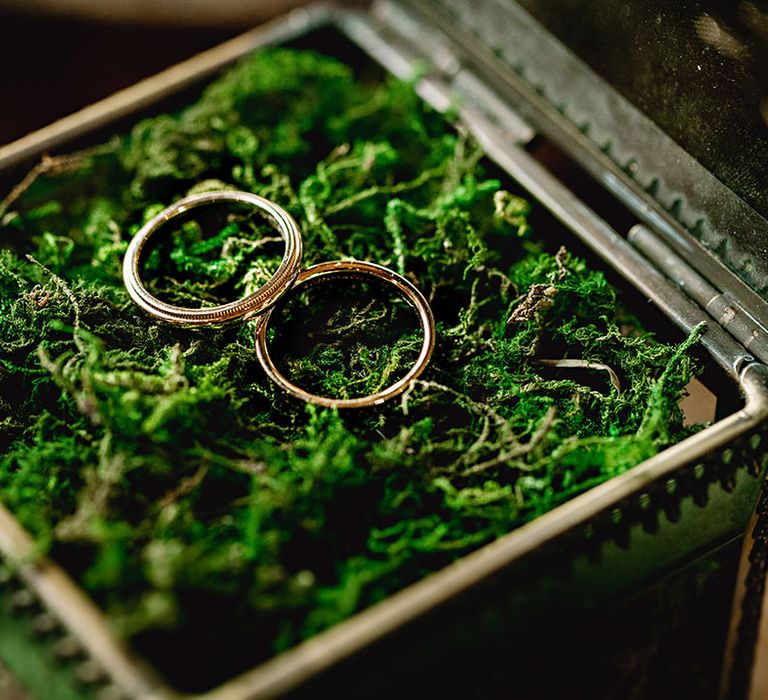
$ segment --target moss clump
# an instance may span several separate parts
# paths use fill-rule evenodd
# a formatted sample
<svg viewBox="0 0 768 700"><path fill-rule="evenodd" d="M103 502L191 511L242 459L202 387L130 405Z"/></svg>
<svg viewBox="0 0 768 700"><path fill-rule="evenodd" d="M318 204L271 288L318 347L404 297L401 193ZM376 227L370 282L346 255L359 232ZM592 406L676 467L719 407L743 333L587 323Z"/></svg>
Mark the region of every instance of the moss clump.
<svg viewBox="0 0 768 700"><path fill-rule="evenodd" d="M476 145L420 101L409 86L395 81L363 82L335 59L299 50L268 50L233 68L184 111L143 121L124 137L58 162L3 205L0 259L0 445L0 485L3 501L106 610L114 625L176 682L200 689L327 627L653 454L684 436L677 402L694 369L687 351L695 336L678 347L658 343L647 333L621 331L626 320L605 277L563 249L550 254L530 235L528 204L490 177ZM439 337L430 371L402 398L378 410L340 414L290 401L265 379L255 360L252 327L192 330L163 326L137 312L121 284L121 259L132 233L161 207L190 192L226 186L248 190L275 200L293 213L303 230L307 263L347 256L382 263L410 276L433 302ZM293 378L333 396L369 393L406 367L420 339L407 312L374 291L328 290L311 300L299 295L281 311L272 338ZM232 214L207 234L203 222L186 222L148 257L146 273L165 297L181 305L202 297L206 304L262 284L281 254L268 225ZM578 376L544 369L534 359L565 356L605 363L621 374L624 390L583 384Z"/></svg>

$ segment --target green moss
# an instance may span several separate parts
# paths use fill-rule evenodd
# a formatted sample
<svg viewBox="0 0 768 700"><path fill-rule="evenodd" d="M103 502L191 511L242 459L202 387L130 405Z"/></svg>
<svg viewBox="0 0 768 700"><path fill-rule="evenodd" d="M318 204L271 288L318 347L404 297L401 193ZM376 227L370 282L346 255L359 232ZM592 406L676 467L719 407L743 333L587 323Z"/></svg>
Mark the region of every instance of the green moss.
<svg viewBox="0 0 768 700"><path fill-rule="evenodd" d="M0 250L0 427L2 499L105 609L117 628L174 680L199 689L333 624L677 441L686 434L676 402L695 369L688 351L698 334L676 348L642 332L622 333L617 295L602 275L563 249L552 255L532 234L527 203L489 176L477 145L424 105L407 84L357 82L348 66L309 51L272 50L259 53L221 77L187 110L142 121L126 136L58 162L1 207L5 250ZM121 260L131 235L162 207L187 193L224 187L247 189L277 201L297 217L305 239L306 263L348 256L388 265L413 279L432 301L439 332L430 370L405 396L377 410L341 414L293 402L267 381L255 360L252 327L188 330L160 325L136 311L121 283ZM286 371L304 386L329 395L360 395L379 389L407 368L421 340L408 309L375 290L344 286L299 294L276 314L271 342ZM213 224L184 222L148 255L145 272L157 292L174 303L215 302L261 285L282 253L266 223L235 214ZM582 384L576 375L541 368L535 358L568 356L607 364L621 374L623 390Z"/></svg>

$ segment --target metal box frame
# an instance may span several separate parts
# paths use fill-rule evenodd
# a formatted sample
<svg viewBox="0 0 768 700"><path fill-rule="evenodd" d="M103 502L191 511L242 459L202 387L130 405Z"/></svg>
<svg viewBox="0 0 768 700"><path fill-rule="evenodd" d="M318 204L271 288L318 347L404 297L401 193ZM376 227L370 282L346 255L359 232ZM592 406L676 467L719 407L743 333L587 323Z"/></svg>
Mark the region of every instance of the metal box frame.
<svg viewBox="0 0 768 700"><path fill-rule="evenodd" d="M689 438L309 640L200 696L212 700L272 697L298 688L308 681L334 683L333 672L349 668L350 659L361 657L370 678L388 666L381 660L393 638L419 660L425 648L440 657L440 649L479 638L518 616L531 601L584 604L585 580L594 599L665 570L743 532L758 489L757 477L768 459L768 438L761 426L768 416L768 368L750 354L734 333L683 292L671 271L650 261L527 153L525 145L539 129L579 157L579 162L648 223L643 235L659 234L672 248L684 245L690 266L731 280L725 267L685 237L649 202L616 183L615 169L518 75L506 73L504 89L472 67L479 62L492 67L486 56L466 56L466 48L413 9L414 3L382 1L369 12L321 4L299 10L167 70L0 149L0 173L12 173L44 154L132 115L211 76L261 46L289 41L322 26L334 26L394 74L407 75L414 60L426 60L428 67L417 87L422 97L440 109L460 99L460 118L493 160L599 256L651 300L685 332L704 322L708 324L701 343L744 395L742 408ZM76 661L67 668L93 692L159 700L182 697L113 636L103 615L60 567L49 560L35 558L32 539L0 504L0 552L12 565L0 572L11 607L0 612L0 623L26 610L38 610L36 619L27 613L28 629L57 628L47 649ZM759 297L736 280L736 309L762 309ZM540 575L553 562L553 551L566 565L558 575ZM606 584L605 561L611 562L612 583ZM637 564L637 552L653 565ZM5 643L0 633L0 656Z"/></svg>

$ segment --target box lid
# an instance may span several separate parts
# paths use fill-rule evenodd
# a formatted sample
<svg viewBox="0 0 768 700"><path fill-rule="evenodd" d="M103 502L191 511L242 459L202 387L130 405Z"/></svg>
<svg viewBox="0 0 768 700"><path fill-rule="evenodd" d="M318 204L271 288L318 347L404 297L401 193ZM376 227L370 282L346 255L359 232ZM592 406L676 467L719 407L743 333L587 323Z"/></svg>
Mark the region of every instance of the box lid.
<svg viewBox="0 0 768 700"><path fill-rule="evenodd" d="M603 185L632 192L625 199L636 198L636 210L653 207L649 222L662 231L670 244L686 257L697 240L710 255L699 262L699 270L723 292L747 303L758 322L765 326L768 295L768 101L768 79L761 69L768 54L768 1L724 5L714 0L648 3L641 0L592 3L582 0L476 0L471 4L456 0L407 2L471 52L482 46L494 59L498 76L505 72L523 79L555 110L581 133L601 159L609 163L614 182L604 173ZM717 270L720 261L745 284ZM519 109L527 117L525 104Z"/></svg>

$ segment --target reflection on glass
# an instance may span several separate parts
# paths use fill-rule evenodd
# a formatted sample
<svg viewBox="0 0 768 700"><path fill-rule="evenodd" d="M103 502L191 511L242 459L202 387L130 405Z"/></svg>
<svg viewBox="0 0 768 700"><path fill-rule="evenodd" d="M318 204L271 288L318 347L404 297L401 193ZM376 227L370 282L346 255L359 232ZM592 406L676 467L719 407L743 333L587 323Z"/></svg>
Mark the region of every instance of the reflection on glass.
<svg viewBox="0 0 768 700"><path fill-rule="evenodd" d="M729 2L704 0L518 0L532 14L711 171L761 213L768 217L768 0Z"/></svg>

